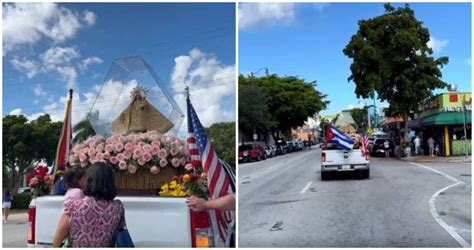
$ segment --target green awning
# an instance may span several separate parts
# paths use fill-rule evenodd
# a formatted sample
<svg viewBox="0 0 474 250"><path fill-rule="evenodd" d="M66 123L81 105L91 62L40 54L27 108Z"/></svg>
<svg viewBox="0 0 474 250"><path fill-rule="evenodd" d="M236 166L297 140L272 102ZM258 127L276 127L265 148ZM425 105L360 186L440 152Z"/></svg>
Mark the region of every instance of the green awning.
<svg viewBox="0 0 474 250"><path fill-rule="evenodd" d="M444 125L460 125L464 124L463 116L463 112L442 112L437 114L429 116L423 118L423 123L422 121L423 126ZM471 111L467 111L466 114L466 122L467 124L471 124Z"/></svg>

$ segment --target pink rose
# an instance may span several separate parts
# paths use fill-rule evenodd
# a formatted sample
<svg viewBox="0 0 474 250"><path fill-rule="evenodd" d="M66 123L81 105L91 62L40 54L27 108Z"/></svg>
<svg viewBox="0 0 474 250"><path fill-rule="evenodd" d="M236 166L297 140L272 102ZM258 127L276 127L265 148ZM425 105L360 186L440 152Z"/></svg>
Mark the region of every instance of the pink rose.
<svg viewBox="0 0 474 250"><path fill-rule="evenodd" d="M132 150L134 148L132 143L128 143L130 142L126 143L124 147L125 147L125 150Z"/></svg>
<svg viewBox="0 0 474 250"><path fill-rule="evenodd" d="M189 171L194 169L194 168L193 164L189 163L188 163L185 165L185 169Z"/></svg>
<svg viewBox="0 0 474 250"><path fill-rule="evenodd" d="M97 161L102 161L100 162L104 161L104 154L102 153L97 153L96 157L97 159Z"/></svg>
<svg viewBox="0 0 474 250"><path fill-rule="evenodd" d="M111 156L112 155L108 152L105 152L104 155L104 159L109 160Z"/></svg>
<svg viewBox="0 0 474 250"><path fill-rule="evenodd" d="M185 148L184 146L179 146L179 148L178 149L180 154L184 154Z"/></svg>
<svg viewBox="0 0 474 250"><path fill-rule="evenodd" d="M115 148L117 152L119 152L123 151L124 147L124 144L120 143L117 143Z"/></svg>
<svg viewBox="0 0 474 250"><path fill-rule="evenodd" d="M139 149L141 148L136 148L134 151L134 155L137 155L138 157L142 155L143 154L143 150Z"/></svg>
<svg viewBox="0 0 474 250"><path fill-rule="evenodd" d="M172 148L170 151L172 156L176 156L178 153L178 149L176 148Z"/></svg>
<svg viewBox="0 0 474 250"><path fill-rule="evenodd" d="M120 136L118 140L121 144L122 144L126 143L127 139L123 136Z"/></svg>
<svg viewBox="0 0 474 250"><path fill-rule="evenodd" d="M121 154L119 154L116 156L118 161L124 161L125 159L124 155L120 153Z"/></svg>
<svg viewBox="0 0 474 250"><path fill-rule="evenodd" d="M160 150L159 146L153 146L152 149L152 155L158 155L160 151Z"/></svg>
<svg viewBox="0 0 474 250"><path fill-rule="evenodd" d="M152 158L151 154L149 153L144 153L143 156L143 158L145 162L149 162Z"/></svg>
<svg viewBox="0 0 474 250"><path fill-rule="evenodd" d="M89 154L90 157L94 157L96 154L97 153L95 149L90 149L88 154Z"/></svg>
<svg viewBox="0 0 474 250"><path fill-rule="evenodd" d="M114 165L115 165L119 162L118 161L116 156L112 156L111 158L110 156L110 162Z"/></svg>
<svg viewBox="0 0 474 250"><path fill-rule="evenodd" d="M157 166L153 166L150 168L150 172L153 174L158 174L160 172L160 168L157 167Z"/></svg>
<svg viewBox="0 0 474 250"><path fill-rule="evenodd" d="M111 144L113 141L114 140L110 137L106 139L106 144Z"/></svg>
<svg viewBox="0 0 474 250"><path fill-rule="evenodd" d="M137 170L137 167L134 165L130 164L129 166L128 164L128 170L131 174L135 174Z"/></svg>
<svg viewBox="0 0 474 250"><path fill-rule="evenodd" d="M166 158L168 154L167 150L163 148L163 150L162 148L158 154L159 157L162 158Z"/></svg>
<svg viewBox="0 0 474 250"><path fill-rule="evenodd" d="M178 148L179 147L179 143L174 142L173 144L172 142L172 148Z"/></svg>
<svg viewBox="0 0 474 250"><path fill-rule="evenodd" d="M126 160L128 160L132 158L132 153L129 151L127 150L123 152L123 155Z"/></svg>
<svg viewBox="0 0 474 250"><path fill-rule="evenodd" d="M174 167L176 168L180 166L180 160L177 158L173 158L171 162Z"/></svg>
<svg viewBox="0 0 474 250"><path fill-rule="evenodd" d="M160 141L156 140L155 140L153 141L152 141L151 145L154 147L158 147L159 148L161 144Z"/></svg>
<svg viewBox="0 0 474 250"><path fill-rule="evenodd" d="M167 136L165 136L167 135L163 136L160 138L160 142L163 143L165 143L167 140Z"/></svg>
<svg viewBox="0 0 474 250"><path fill-rule="evenodd" d="M103 144L99 144L98 146L97 144L96 151L100 152L104 151L104 145Z"/></svg>
<svg viewBox="0 0 474 250"><path fill-rule="evenodd" d="M123 170L127 169L127 165L125 161L120 161L118 165L119 165L119 169L122 170Z"/></svg>
<svg viewBox="0 0 474 250"><path fill-rule="evenodd" d="M143 146L144 151L151 152L152 150L152 146L149 144L147 144Z"/></svg>
<svg viewBox="0 0 474 250"><path fill-rule="evenodd" d="M80 162L84 162L87 161L87 155L84 153L80 153L79 158Z"/></svg>
<svg viewBox="0 0 474 250"><path fill-rule="evenodd" d="M159 161L161 167L166 167L168 165L168 161L165 159L161 159L160 162Z"/></svg>
<svg viewBox="0 0 474 250"><path fill-rule="evenodd" d="M144 142L139 142L138 144L142 149L146 144Z"/></svg>
<svg viewBox="0 0 474 250"><path fill-rule="evenodd" d="M143 158L139 158L137 162L138 162L138 165L143 166L146 164L145 160Z"/></svg>
<svg viewBox="0 0 474 250"><path fill-rule="evenodd" d="M108 152L113 152L114 148L113 145L109 144L105 146L105 151Z"/></svg>
<svg viewBox="0 0 474 250"><path fill-rule="evenodd" d="M186 163L186 161L185 157L183 157L179 160L181 161L181 165L183 165L183 167Z"/></svg>

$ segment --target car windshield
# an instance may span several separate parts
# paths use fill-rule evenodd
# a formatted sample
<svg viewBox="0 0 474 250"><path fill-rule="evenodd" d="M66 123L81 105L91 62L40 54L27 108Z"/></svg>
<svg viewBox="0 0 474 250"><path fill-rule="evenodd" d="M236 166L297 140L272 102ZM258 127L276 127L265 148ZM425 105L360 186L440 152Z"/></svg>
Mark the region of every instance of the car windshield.
<svg viewBox="0 0 474 250"><path fill-rule="evenodd" d="M252 149L251 145L242 145L244 146L239 146L239 151L243 151Z"/></svg>

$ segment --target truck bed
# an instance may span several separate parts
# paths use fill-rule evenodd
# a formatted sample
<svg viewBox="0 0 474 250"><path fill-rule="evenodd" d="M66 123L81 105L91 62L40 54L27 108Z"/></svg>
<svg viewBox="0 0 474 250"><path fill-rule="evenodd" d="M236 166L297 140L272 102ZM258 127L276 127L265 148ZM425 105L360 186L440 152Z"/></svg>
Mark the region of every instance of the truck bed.
<svg viewBox="0 0 474 250"><path fill-rule="evenodd" d="M136 247L192 247L192 241L190 229L191 227L190 211L186 204L184 198L143 197L120 196L116 198L122 201L125 211L125 216L128 229L132 239ZM36 199L36 247L43 247L52 246L52 242L58 222L63 210L63 196L44 196Z"/></svg>

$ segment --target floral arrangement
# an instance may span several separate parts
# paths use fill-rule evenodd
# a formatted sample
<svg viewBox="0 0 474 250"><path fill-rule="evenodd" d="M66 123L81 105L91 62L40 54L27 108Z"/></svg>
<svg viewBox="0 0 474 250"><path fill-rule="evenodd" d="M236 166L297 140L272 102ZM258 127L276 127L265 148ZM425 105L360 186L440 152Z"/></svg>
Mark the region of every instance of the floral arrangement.
<svg viewBox="0 0 474 250"><path fill-rule="evenodd" d="M188 173L179 176L175 176L169 183L166 183L161 186L160 196L173 196L178 197L191 196L191 195L206 199L208 198L207 179L207 174L204 172L199 173L201 169L195 168L191 163L187 163L185 168Z"/></svg>
<svg viewBox="0 0 474 250"><path fill-rule="evenodd" d="M140 169L146 169L152 174L159 174L161 168L168 167L178 168L184 166L190 159L189 153L186 142L171 136L161 135L154 131L134 134L115 134L108 138L98 135L92 137L74 147L70 155L69 160L70 165L78 165L86 167L97 162L108 162L116 169L123 171L127 171L131 174L135 173Z"/></svg>
<svg viewBox="0 0 474 250"><path fill-rule="evenodd" d="M38 165L28 177L29 177L29 187L33 188L33 192L34 196L38 197L49 193L50 189L50 186L53 181L53 177L48 174L49 170L47 166L43 165Z"/></svg>

